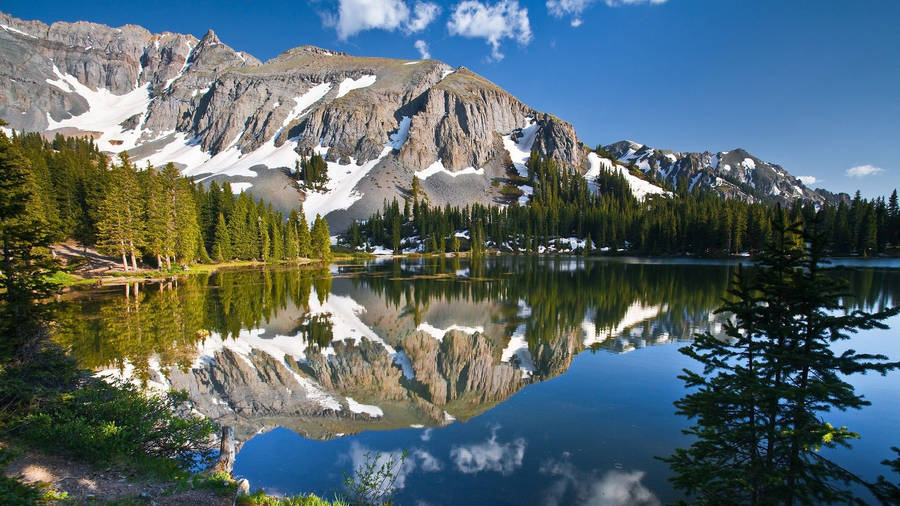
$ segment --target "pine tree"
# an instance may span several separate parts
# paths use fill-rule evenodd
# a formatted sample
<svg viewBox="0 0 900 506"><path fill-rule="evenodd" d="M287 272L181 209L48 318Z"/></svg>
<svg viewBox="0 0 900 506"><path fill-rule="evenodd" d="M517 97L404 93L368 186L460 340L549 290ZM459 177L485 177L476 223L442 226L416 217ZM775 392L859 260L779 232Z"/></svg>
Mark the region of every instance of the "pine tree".
<svg viewBox="0 0 900 506"><path fill-rule="evenodd" d="M130 256L132 269L137 269L136 258L139 248L143 245L144 233L144 212L136 171L124 151L120 157L120 165L113 167L111 177L103 199L98 210L98 248L105 253L121 256L124 270L128 270L128 257Z"/></svg>
<svg viewBox="0 0 900 506"><path fill-rule="evenodd" d="M213 253L215 260L221 262L230 261L233 257L231 243L230 233L225 221L224 215L220 212L217 218L217 222L215 230L215 238L213 246Z"/></svg>
<svg viewBox="0 0 900 506"><path fill-rule="evenodd" d="M35 199L37 187L28 162L4 134L0 131L0 335L2 339L0 346L5 352L27 352L29 342L41 334L38 329L47 315L48 306L42 302L56 292L56 287L46 279L58 266L49 253L52 236L47 231L47 222L41 214L39 206ZM6 125L0 119L0 126Z"/></svg>
<svg viewBox="0 0 900 506"><path fill-rule="evenodd" d="M326 263L331 261L332 257L331 248L331 240L328 225L326 220L317 214L311 233L313 257L321 260Z"/></svg>
<svg viewBox="0 0 900 506"><path fill-rule="evenodd" d="M309 227L304 213L301 206L299 214L299 224L297 229L298 233L298 249L300 257L305 258L313 258L312 241Z"/></svg>
<svg viewBox="0 0 900 506"><path fill-rule="evenodd" d="M900 307L872 314L860 310L847 311L843 306L844 284L822 267L825 241L823 233L799 233L796 225L788 228L779 221L775 223L774 241L758 260L759 271L755 275L739 269L729 291L729 298L718 311L734 315L725 326L726 340L708 333L697 335L692 345L680 351L705 365L702 373L687 371L681 378L692 392L675 403L679 413L697 421L687 432L697 439L688 449L680 449L667 460L675 473L673 484L705 504L822 504L851 501L852 493L839 485L857 479L816 451L822 446L833 448L857 436L845 427L835 428L820 416L833 410L858 409L868 404L841 375L870 371L884 373L900 366L881 355L857 354L852 350L836 355L829 346L859 329L886 328L881 321L900 312Z"/></svg>
<svg viewBox="0 0 900 506"><path fill-rule="evenodd" d="M175 256L185 265L193 263L201 243L201 230L198 213L197 204L194 198L190 180L182 178L174 164L168 163L162 171L163 180L172 186L166 190L172 193L173 205L172 210L174 214L172 221L175 225Z"/></svg>
<svg viewBox="0 0 900 506"><path fill-rule="evenodd" d="M157 268L161 270L163 256L174 250L174 236L170 226L168 208L166 204L166 196L162 182L161 177L154 168L149 166L142 174L143 184L145 194L144 199L146 203L145 210L147 219L146 230L146 248L149 253L156 257Z"/></svg>
<svg viewBox="0 0 900 506"><path fill-rule="evenodd" d="M401 219L399 214L395 214L392 219L391 231L391 235L392 249L394 254L398 254L402 253L401 244L402 239L401 224Z"/></svg>
<svg viewBox="0 0 900 506"><path fill-rule="evenodd" d="M299 258L299 246L297 230L297 224L295 215L286 223L285 244L285 258L289 260L295 260Z"/></svg>

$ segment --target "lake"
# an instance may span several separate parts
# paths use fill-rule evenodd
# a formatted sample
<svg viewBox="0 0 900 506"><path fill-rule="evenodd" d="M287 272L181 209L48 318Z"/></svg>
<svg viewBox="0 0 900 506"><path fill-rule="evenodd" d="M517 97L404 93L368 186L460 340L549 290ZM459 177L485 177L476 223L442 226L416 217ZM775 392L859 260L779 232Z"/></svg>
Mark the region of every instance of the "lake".
<svg viewBox="0 0 900 506"><path fill-rule="evenodd" d="M686 392L676 375L698 365L677 351L697 332L720 332L724 316L714 314L737 263L724 261L573 258L569 257L499 257L470 262L456 259L407 259L334 266L327 270L278 267L222 271L156 283L73 291L62 299L57 338L85 366L105 376L138 380L150 388L186 388L198 412L233 427L241 444L233 473L272 494L312 492L329 497L341 488L342 479L371 455L407 455L395 486L398 504L659 504L681 497L668 483L669 467L656 459L690 443L680 432L689 422L675 415L672 403ZM879 464L900 441L900 373L852 377L852 383L873 405L856 412L830 413L827 420L862 434L851 449L828 451L834 460L869 480L889 470ZM872 311L897 303L900 292L900 261L850 262L838 274L851 282L849 305ZM895 330L864 330L840 346L900 359L900 341ZM886 322L897 329L900 317Z"/></svg>

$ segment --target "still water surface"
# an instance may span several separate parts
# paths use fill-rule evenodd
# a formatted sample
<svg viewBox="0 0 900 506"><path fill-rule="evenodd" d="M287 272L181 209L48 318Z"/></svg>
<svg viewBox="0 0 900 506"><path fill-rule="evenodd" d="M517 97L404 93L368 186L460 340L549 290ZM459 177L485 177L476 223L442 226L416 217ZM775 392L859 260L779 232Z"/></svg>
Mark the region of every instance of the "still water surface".
<svg viewBox="0 0 900 506"><path fill-rule="evenodd" d="M328 496L340 489L343 476L364 461L366 452L409 453L396 485L399 504L603 504L664 503L680 497L667 482L668 466L656 459L690 443L680 432L689 422L674 415L673 402L685 393L677 374L697 365L677 351L697 332L720 330L722 317L714 314L736 264L728 262L502 257L474 263L452 260L404 260L335 266L328 271L277 268L227 271L160 284L113 288L75 292L63 304L59 338L85 366L107 375L139 380L154 388L187 388L199 412L234 427L241 445L234 474L249 479L253 487L281 494L313 492ZM900 375L853 377L853 383L873 404L859 412L833 413L828 420L862 434L852 450L833 451L835 460L869 479L887 470L878 464L900 440ZM851 264L839 273L850 281L851 305L873 311L897 303L900 286L900 262L884 261L877 264ZM842 346L900 358L900 342L895 331L864 331ZM887 323L900 327L900 317Z"/></svg>

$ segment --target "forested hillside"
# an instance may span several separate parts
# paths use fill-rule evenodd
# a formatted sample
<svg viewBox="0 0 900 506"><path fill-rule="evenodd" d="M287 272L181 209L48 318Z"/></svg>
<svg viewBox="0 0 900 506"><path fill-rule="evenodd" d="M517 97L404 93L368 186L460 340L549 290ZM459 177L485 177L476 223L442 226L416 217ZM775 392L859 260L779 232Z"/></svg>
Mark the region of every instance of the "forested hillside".
<svg viewBox="0 0 900 506"><path fill-rule="evenodd" d="M813 222L830 231L832 255L873 255L883 253L900 244L900 209L896 189L887 201L883 198L865 200L857 193L850 203L816 205L799 199L788 210L765 203L749 203L736 199L727 199L699 189L680 188L663 195L649 195L642 202L634 197L623 173L604 170L592 181L569 170L559 168L553 160L533 152L528 163L529 179L522 181L533 187L533 196L527 205L489 206L475 204L462 207L432 206L413 186L405 203L392 201L366 221L352 224L344 239L353 248L383 247L398 252L404 250L437 252L457 250L471 239L476 253L481 243L499 250L517 252L623 250L647 254L729 255L759 251L769 238L774 219Z"/></svg>
<svg viewBox="0 0 900 506"><path fill-rule="evenodd" d="M469 251L475 256L489 249L512 252L625 251L647 254L731 255L756 252L767 242L774 219L813 221L830 232L832 254L878 255L900 244L900 211L896 189L888 199L862 199L858 193L851 202L819 206L799 200L788 208L724 198L706 191L681 189L636 199L623 173L604 170L590 180L535 152L528 162L528 177L513 182L531 188L532 196L526 203L514 199L510 205L433 206L415 179L403 204L394 199L367 220L353 222L341 240L352 248L431 253ZM234 195L229 183L202 185L180 175L172 163L160 168L134 165L125 153L112 163L89 139L56 137L49 142L37 134L14 134L10 140L28 161L39 188L37 202L55 242L70 240L120 258L125 269L136 269L139 263L167 268L197 262L241 260L277 261L304 258L330 259L330 234L324 217L316 219L310 229L300 205L286 216L246 192ZM303 184L313 184L322 178L312 161L303 164L300 173Z"/></svg>
<svg viewBox="0 0 900 506"><path fill-rule="evenodd" d="M259 260L263 261L305 258L330 259L330 235L325 218L317 218L310 229L303 213L295 209L287 216L273 210L269 204L243 192L236 196L227 182L221 187L214 182L206 187L182 176L172 163L158 169L148 164L139 168L124 154L112 163L90 139L55 137L50 143L37 134L14 134L9 141L25 158L37 184L36 212L45 221L54 242L73 240L84 246L94 246L103 253L120 257L125 270L136 269L143 258L156 267L171 268L173 264L186 265L199 261Z"/></svg>

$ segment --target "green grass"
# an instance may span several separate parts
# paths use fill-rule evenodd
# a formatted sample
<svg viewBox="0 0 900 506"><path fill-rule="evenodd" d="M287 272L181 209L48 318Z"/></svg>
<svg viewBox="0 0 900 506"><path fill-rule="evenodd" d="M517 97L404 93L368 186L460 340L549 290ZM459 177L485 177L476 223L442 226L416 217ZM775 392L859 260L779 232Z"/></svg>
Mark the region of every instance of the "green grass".
<svg viewBox="0 0 900 506"><path fill-rule="evenodd" d="M237 503L242 506L349 506L349 503L338 498L330 501L320 498L313 494L301 495L290 497L280 498L268 496L262 491L258 491L250 495L239 497Z"/></svg>

